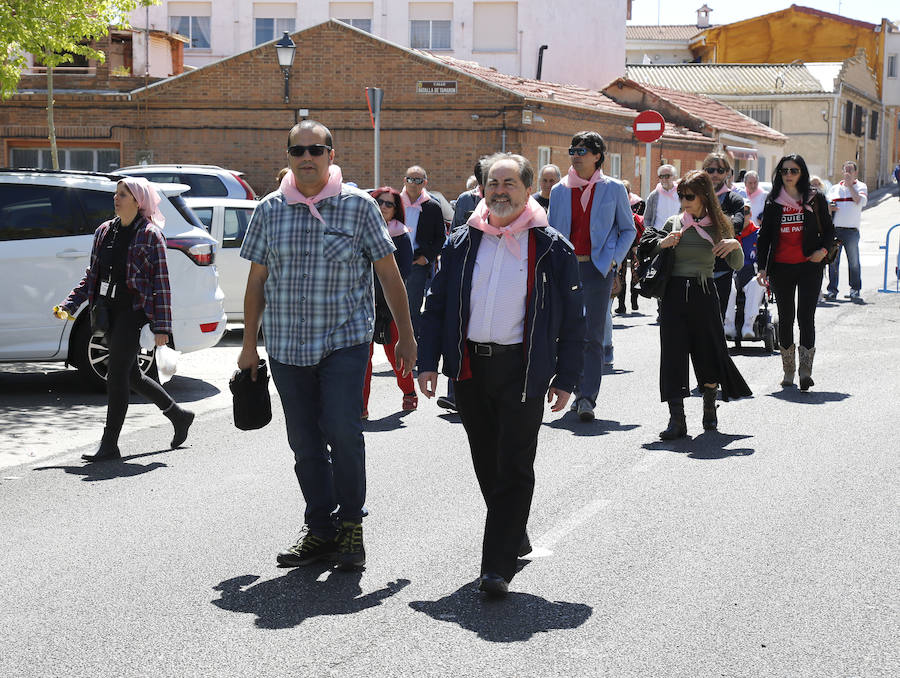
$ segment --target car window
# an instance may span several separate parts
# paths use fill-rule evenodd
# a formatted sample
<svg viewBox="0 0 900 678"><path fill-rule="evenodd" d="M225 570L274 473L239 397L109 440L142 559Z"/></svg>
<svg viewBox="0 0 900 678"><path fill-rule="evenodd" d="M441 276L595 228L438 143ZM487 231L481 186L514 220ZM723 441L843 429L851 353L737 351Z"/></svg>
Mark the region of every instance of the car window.
<svg viewBox="0 0 900 678"><path fill-rule="evenodd" d="M180 179L177 183L187 184L191 187L190 191L185 192L183 195L206 197L228 197L228 192L227 188L220 178L212 175L198 174L181 174Z"/></svg>
<svg viewBox="0 0 900 678"><path fill-rule="evenodd" d="M175 173L148 173L144 174L140 173L135 173L130 176L143 176L149 181L157 183L182 183L179 175Z"/></svg>
<svg viewBox="0 0 900 678"><path fill-rule="evenodd" d="M252 208L226 208L224 219L224 227L223 248L240 248L249 223L254 211Z"/></svg>
<svg viewBox="0 0 900 678"><path fill-rule="evenodd" d="M193 211L185 202L182 195L170 196L169 195L169 200L183 218L191 225L209 230L198 218Z"/></svg>
<svg viewBox="0 0 900 678"><path fill-rule="evenodd" d="M76 201L74 189L62 187L9 184L0 184L0 241L61 237L93 232L93 228L88 231L81 210Z"/></svg>
<svg viewBox="0 0 900 678"><path fill-rule="evenodd" d="M201 207L193 206L191 208L193 212L206 229L208 231L210 231L213 218L213 207Z"/></svg>
<svg viewBox="0 0 900 678"><path fill-rule="evenodd" d="M82 190L77 193L83 208L88 229L92 232L102 223L115 217L112 192L104 191Z"/></svg>

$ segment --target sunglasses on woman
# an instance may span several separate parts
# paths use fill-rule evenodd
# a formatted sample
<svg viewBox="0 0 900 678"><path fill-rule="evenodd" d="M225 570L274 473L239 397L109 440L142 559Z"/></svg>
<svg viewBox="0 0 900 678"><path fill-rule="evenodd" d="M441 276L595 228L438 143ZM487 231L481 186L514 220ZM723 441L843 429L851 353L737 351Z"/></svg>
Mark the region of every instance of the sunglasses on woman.
<svg viewBox="0 0 900 678"><path fill-rule="evenodd" d="M679 195L680 199L688 201L692 201L696 198L696 194L685 193Z"/></svg>
<svg viewBox="0 0 900 678"><path fill-rule="evenodd" d="M711 167L713 166L705 168L705 171L709 174L720 174L724 175L727 171L724 167Z"/></svg>
<svg viewBox="0 0 900 678"><path fill-rule="evenodd" d="M395 203L392 201L384 200L379 198L375 200L378 204L380 206L392 208L395 208Z"/></svg>
<svg viewBox="0 0 900 678"><path fill-rule="evenodd" d="M580 157L586 155L590 150L584 147L570 147L568 150L568 154L571 156L578 156Z"/></svg>
<svg viewBox="0 0 900 678"><path fill-rule="evenodd" d="M800 168L794 167L784 167L779 169L779 173L783 176L785 176L789 174L793 175L797 175L801 172Z"/></svg>
<svg viewBox="0 0 900 678"><path fill-rule="evenodd" d="M405 179L406 182L414 184L419 185L423 184L425 180L424 178L407 176Z"/></svg>
<svg viewBox="0 0 900 678"><path fill-rule="evenodd" d="M320 157L327 151L333 150L329 145L320 144L308 145L310 146L298 145L289 146L287 150L289 154L294 157L301 157L308 152L310 156L316 157Z"/></svg>

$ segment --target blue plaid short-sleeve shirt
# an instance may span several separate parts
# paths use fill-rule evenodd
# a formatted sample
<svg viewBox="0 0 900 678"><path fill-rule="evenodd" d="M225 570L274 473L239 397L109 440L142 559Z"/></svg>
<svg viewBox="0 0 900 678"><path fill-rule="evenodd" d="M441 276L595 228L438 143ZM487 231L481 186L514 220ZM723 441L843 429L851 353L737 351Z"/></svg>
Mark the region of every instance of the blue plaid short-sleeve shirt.
<svg viewBox="0 0 900 678"><path fill-rule="evenodd" d="M283 193L276 191L265 197L256 208L243 241L239 256L269 268L264 288L266 307L262 320L267 353L278 362L299 366L315 365L333 351L371 341L374 327L373 262L391 254L395 248L376 203L367 193L343 184L341 194L315 203L325 222L314 218L305 204L288 205Z"/></svg>

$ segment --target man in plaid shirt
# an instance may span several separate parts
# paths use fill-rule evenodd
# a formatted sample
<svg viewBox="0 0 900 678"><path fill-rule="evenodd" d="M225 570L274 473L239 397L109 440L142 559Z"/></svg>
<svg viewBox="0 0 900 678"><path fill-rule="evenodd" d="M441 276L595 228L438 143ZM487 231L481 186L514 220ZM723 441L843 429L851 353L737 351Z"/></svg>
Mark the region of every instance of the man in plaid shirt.
<svg viewBox="0 0 900 678"><path fill-rule="evenodd" d="M393 256L394 245L374 200L364 192L342 183L341 171L334 161L332 134L323 124L307 119L290 130L287 153L288 171L278 189L264 198L256 208L242 245L241 256L251 261L244 303L245 331L237 367L251 370L254 380L258 364L257 335L262 322L272 375L283 404L289 443L295 455L295 470L306 504L304 527L297 542L278 555L277 563L288 568L323 560L336 560L340 569L357 569L365 564L361 522L365 497L365 452L361 421L363 384L374 327L373 267L380 281L400 335L396 350L399 368L407 375L416 363L416 349L405 288Z"/></svg>

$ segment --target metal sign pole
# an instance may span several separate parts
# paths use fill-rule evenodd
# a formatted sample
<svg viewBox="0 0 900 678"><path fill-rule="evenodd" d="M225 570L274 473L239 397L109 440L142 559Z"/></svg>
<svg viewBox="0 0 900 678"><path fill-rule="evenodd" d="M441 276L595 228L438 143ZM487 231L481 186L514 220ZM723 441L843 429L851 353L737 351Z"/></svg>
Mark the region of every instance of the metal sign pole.
<svg viewBox="0 0 900 678"><path fill-rule="evenodd" d="M651 155L651 143L645 143L645 154L646 166L642 174L642 181L641 194L644 199L646 199L650 192Z"/></svg>
<svg viewBox="0 0 900 678"><path fill-rule="evenodd" d="M380 164L381 160L380 143L380 117L384 93L382 89L378 88L368 88L370 95L370 102L373 119L374 133L374 187L377 188L381 186L381 179Z"/></svg>

